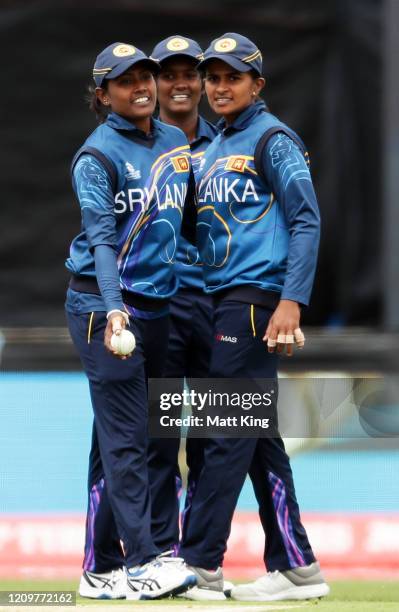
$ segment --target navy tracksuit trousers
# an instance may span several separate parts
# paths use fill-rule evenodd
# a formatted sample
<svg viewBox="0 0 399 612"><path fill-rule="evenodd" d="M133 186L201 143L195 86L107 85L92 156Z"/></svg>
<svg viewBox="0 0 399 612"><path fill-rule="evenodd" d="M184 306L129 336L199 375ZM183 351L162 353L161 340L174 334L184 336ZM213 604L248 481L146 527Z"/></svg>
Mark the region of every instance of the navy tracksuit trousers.
<svg viewBox="0 0 399 612"><path fill-rule="evenodd" d="M182 378L187 377L202 378L208 376L211 352L212 334L213 300L199 289L182 289L170 301L170 327L168 352L163 376L170 378ZM182 487L178 458L180 439L151 439L149 445L149 472L152 502L152 533L157 546L163 551L177 549L179 538L179 498ZM191 476L200 464L198 450L201 441L190 439L186 443L187 463L191 469L189 473L189 489Z"/></svg>
<svg viewBox="0 0 399 612"><path fill-rule="evenodd" d="M74 343L78 351L89 382L94 418L88 477L88 502L85 549L83 568L98 573L106 572L125 564L129 567L145 562L157 555L159 551L155 545L151 531L151 504L147 462L148 440L148 419L146 377L151 376L160 377L166 357L168 332L168 316L150 320L132 319L131 328L136 337L136 349L128 360L119 360L106 351L104 344L105 312L94 312L90 329L91 313L78 315L67 312L68 326ZM120 540L122 540L125 554L122 550Z"/></svg>
<svg viewBox="0 0 399 612"><path fill-rule="evenodd" d="M268 571L283 570L312 563L315 559L304 528L301 523L289 459L285 451L282 439L278 437L257 439L215 438L200 440L203 444L203 454L196 463L202 463L202 469L194 475L187 496L180 553L188 564L214 570L222 564L235 507L247 473L250 475L259 507L260 516L266 539L264 560ZM215 312L213 342L210 377L221 378L277 378L278 355L268 352L262 339L272 313L269 309L244 303L224 300L220 302ZM235 343L223 340L226 336L238 338Z"/></svg>

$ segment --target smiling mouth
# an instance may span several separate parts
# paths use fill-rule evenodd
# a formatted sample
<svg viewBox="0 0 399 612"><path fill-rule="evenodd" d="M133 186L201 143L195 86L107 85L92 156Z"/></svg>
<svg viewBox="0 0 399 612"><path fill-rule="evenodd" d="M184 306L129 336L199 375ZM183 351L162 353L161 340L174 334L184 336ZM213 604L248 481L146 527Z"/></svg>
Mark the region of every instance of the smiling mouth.
<svg viewBox="0 0 399 612"><path fill-rule="evenodd" d="M224 104L229 102L233 100L231 98L221 97L219 98L215 98L215 102L218 104Z"/></svg>
<svg viewBox="0 0 399 612"><path fill-rule="evenodd" d="M175 94L171 96L174 101L185 101L190 99L190 96L187 94Z"/></svg>
<svg viewBox="0 0 399 612"><path fill-rule="evenodd" d="M142 96L144 97L140 97L134 100L133 99L133 104L145 104L149 102L150 100L151 99L147 96Z"/></svg>

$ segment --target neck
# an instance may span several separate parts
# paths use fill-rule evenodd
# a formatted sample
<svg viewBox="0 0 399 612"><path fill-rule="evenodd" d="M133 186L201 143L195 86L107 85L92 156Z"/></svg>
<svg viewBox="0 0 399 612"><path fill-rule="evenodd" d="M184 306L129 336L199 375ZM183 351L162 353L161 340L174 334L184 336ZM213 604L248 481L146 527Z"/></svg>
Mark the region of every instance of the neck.
<svg viewBox="0 0 399 612"><path fill-rule="evenodd" d="M134 119L135 120L128 119L130 123L131 123L138 129L142 131L146 134L149 134L151 131L151 117L144 117L146 118L142 118Z"/></svg>
<svg viewBox="0 0 399 612"><path fill-rule="evenodd" d="M198 111L196 110L187 114L179 114L169 113L163 109L160 109L159 117L161 121L170 125L180 128L185 134L187 138L190 143L195 140L196 136L198 121Z"/></svg>

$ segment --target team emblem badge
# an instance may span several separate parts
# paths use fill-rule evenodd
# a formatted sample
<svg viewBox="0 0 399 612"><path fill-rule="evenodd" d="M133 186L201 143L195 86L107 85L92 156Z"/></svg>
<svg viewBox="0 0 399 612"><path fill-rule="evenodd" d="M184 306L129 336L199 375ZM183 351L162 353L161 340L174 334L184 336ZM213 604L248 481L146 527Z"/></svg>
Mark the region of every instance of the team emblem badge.
<svg viewBox="0 0 399 612"><path fill-rule="evenodd" d="M176 37L172 39L167 43L167 49L171 51L181 51L186 49L189 47L189 43L185 40L182 38Z"/></svg>
<svg viewBox="0 0 399 612"><path fill-rule="evenodd" d="M237 45L237 43L234 39L230 38L225 38L216 42L214 46L215 51L220 52L229 52L233 50L234 50Z"/></svg>
<svg viewBox="0 0 399 612"><path fill-rule="evenodd" d="M126 44L120 44L114 48L113 53L116 57L125 57L130 56L135 54L136 50L132 45Z"/></svg>
<svg viewBox="0 0 399 612"><path fill-rule="evenodd" d="M245 158L236 156L231 156L228 160L225 167L226 170L242 172L245 172L246 161L247 161Z"/></svg>
<svg viewBox="0 0 399 612"><path fill-rule="evenodd" d="M174 168L177 173L186 172L189 170L189 162L187 157L185 156L178 156L176 157L172 157L171 160L173 164Z"/></svg>

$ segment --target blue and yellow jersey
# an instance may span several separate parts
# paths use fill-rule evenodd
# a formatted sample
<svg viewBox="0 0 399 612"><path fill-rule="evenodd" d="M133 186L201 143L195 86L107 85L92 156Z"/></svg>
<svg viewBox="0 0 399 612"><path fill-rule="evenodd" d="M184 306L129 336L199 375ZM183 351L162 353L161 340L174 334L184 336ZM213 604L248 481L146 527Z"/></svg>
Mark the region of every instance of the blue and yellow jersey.
<svg viewBox="0 0 399 612"><path fill-rule="evenodd" d="M178 129L153 119L151 136L146 135L129 122L115 113L110 113L105 124L99 126L87 139L73 167L73 185L81 207L82 223L81 233L73 240L66 266L73 274L95 277L93 250L97 245L109 245L116 251L121 289L147 297L158 299L168 298L176 292L178 283L174 271L174 264L179 237L184 204L188 190L191 167L191 152L184 133ZM88 146L98 150L112 163L116 170L116 181L113 185L108 172L95 157L87 153Z"/></svg>
<svg viewBox="0 0 399 612"><path fill-rule="evenodd" d="M244 285L249 285L266 291L277 292L282 298L308 304L315 271L319 239L320 222L318 208L308 166L300 149L284 132L290 130L275 117L266 111L263 102L258 102L246 109L231 126L225 127L208 148L201 162L198 179L197 239L200 256L203 263L206 291L212 293ZM266 130L280 126L282 131L274 134L266 144L262 158L263 177L259 176L255 167L254 156L257 143Z"/></svg>
<svg viewBox="0 0 399 612"><path fill-rule="evenodd" d="M189 288L204 289L204 284L202 267L197 248L189 243L182 235L179 241L176 258L176 272L179 282L179 288ZM201 117L199 119L196 139L190 143L192 167L194 172L194 176L197 177L200 164L204 154L208 146L219 132L215 126Z"/></svg>

